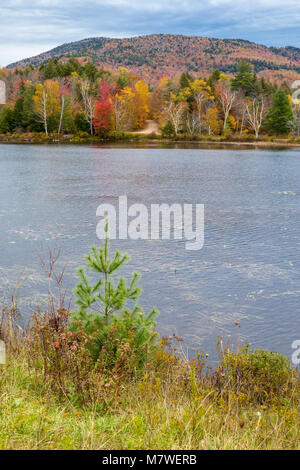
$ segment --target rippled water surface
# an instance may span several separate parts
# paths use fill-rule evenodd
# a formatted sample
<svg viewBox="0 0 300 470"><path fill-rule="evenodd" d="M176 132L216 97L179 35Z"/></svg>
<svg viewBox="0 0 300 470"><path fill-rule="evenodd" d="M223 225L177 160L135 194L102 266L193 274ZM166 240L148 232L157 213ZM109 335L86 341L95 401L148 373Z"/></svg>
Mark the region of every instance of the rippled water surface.
<svg viewBox="0 0 300 470"><path fill-rule="evenodd" d="M27 318L35 307L45 301L46 285L39 258L42 248L57 245L62 249L61 265L68 261L66 280L67 287L74 287L76 267L81 265L90 245L98 242L95 232L97 222L96 207L103 202L117 204L119 195L127 195L129 204L142 203L148 206L152 203L205 203L205 245L201 251L185 251L184 241L115 241L111 244L129 252L132 259L123 271L124 275L136 269L142 274L141 284L144 290L140 302L147 311L154 305L161 311L158 321L160 334L177 333L185 339L185 349L199 347L216 359L215 347L218 335L236 340L237 328L232 322L239 321L241 338L254 346L278 350L290 356L292 340L300 339L299 302L300 296L299 249L300 239L300 151L296 149L283 150L172 148L113 148L77 146L1 145L0 150L0 283L0 295L7 297L19 274L26 278L20 292L20 309Z"/></svg>

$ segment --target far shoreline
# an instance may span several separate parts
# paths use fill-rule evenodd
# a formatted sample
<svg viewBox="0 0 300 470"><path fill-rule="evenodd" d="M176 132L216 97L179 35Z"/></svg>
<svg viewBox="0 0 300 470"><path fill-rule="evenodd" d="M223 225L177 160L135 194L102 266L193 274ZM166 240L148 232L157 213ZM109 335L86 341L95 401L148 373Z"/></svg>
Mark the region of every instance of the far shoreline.
<svg viewBox="0 0 300 470"><path fill-rule="evenodd" d="M187 139L181 138L162 138L158 135L152 134L151 137L139 133L123 134L118 138L99 139L99 137L92 136L64 135L51 134L47 135L42 133L35 133L31 134L0 134L0 144L22 144L33 145L37 144L60 145L89 145L102 147L109 146L139 146L148 145L153 147L158 146L171 146L178 145L183 146L187 145L191 146L220 147L235 147L268 149L300 148L300 139L282 139L274 137L265 139L253 140L248 138L243 140L239 139L235 140L231 138L230 140L225 136L219 136L214 139L210 138Z"/></svg>

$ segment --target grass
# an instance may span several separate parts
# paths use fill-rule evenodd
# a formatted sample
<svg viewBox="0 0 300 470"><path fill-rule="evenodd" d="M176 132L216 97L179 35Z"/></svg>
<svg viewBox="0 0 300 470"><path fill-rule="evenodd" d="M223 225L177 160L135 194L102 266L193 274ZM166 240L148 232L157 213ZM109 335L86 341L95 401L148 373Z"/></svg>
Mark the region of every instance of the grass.
<svg viewBox="0 0 300 470"><path fill-rule="evenodd" d="M20 329L17 322L19 313L13 293L11 305L0 309L0 339L5 340L7 351L7 363L0 366L0 449L42 450L53 449L119 449L126 450L145 449L149 450L242 449L277 449L292 450L300 448L300 375L284 355L264 350L252 350L247 346L232 347L218 343L220 359L215 369L208 368L206 355L197 353L193 359L186 359L179 347L182 339L175 336L158 338L153 321L147 321L140 310L122 311L104 326L100 317L87 316L74 322L71 312L63 306L65 301L61 275L54 274L53 267L58 256L52 253L49 263L48 276L56 280L58 293L57 297L49 290L49 311L35 313L27 330ZM156 341L147 341L147 332L155 337ZM98 344L98 355L94 355L92 346ZM106 329L106 335L98 335Z"/></svg>
<svg viewBox="0 0 300 470"><path fill-rule="evenodd" d="M53 393L41 370L36 370L29 367L27 358L22 354L12 359L4 366L0 366L0 449L7 449L194 449L299 449L300 436L299 417L299 400L292 397L281 402L263 405L248 402L241 404L234 393L229 394L224 398L217 398L216 390L205 385L195 387L168 379L161 383L159 373L149 372L138 380L126 381L116 396L113 385L111 392L107 392L108 402L103 409L103 398L95 399L93 403L86 406L67 396L61 397Z"/></svg>

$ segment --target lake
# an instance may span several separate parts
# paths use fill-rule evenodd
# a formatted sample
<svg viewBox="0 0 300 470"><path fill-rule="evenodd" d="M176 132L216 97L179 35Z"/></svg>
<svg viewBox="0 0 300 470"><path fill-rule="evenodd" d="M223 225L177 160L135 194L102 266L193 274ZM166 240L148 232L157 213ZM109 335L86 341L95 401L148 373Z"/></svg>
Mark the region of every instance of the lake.
<svg viewBox="0 0 300 470"><path fill-rule="evenodd" d="M209 353L212 362L217 359L216 346L218 336L236 341L238 335L252 346L277 350L291 357L291 343L300 337L300 274L299 270L300 250L300 149L204 148L196 145L134 146L108 146L4 145L0 146L0 248L0 296L8 298L20 274L23 281L19 291L21 311L25 322L37 305L43 305L46 299L46 281L40 262L40 254L49 247L59 246L61 250L60 267L67 262L66 285L70 290L76 283L75 270L81 265L90 245L100 243L95 232L98 221L96 210L100 203L118 204L118 196L127 195L129 204L142 203L148 206L153 203L205 204L205 245L200 251L186 251L184 240L123 240L110 242L112 247L128 252L132 259L121 272L124 276L136 269L142 275L140 283L144 290L139 302L147 312L154 304L159 309L158 326L160 334L169 335L175 333L184 338L183 348L191 353L197 348ZM233 325L237 320L241 327Z"/></svg>

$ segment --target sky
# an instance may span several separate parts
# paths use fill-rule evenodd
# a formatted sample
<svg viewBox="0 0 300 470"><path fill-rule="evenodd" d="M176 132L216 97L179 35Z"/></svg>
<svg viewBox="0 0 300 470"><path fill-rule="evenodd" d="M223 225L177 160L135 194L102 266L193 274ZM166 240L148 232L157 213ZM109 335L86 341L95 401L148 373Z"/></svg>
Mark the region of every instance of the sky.
<svg viewBox="0 0 300 470"><path fill-rule="evenodd" d="M44 52L64 43L92 37L126 37L158 33L166 33L226 38L236 38L245 39L270 46L284 46L289 45L300 47L300 0L153 0L147 1L133 0L6 0L0 4L0 66Z"/></svg>

